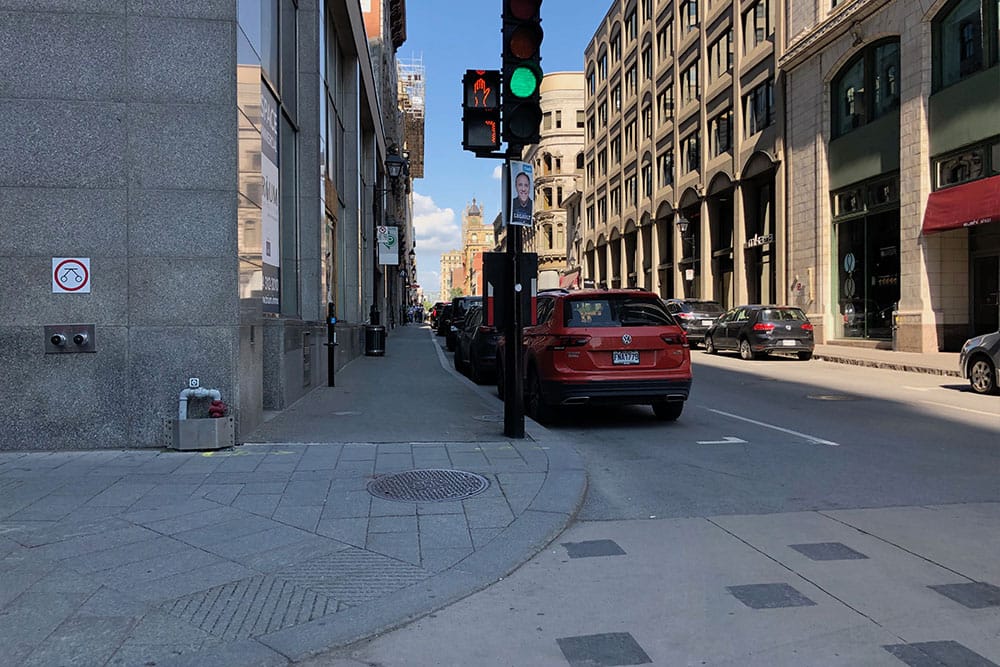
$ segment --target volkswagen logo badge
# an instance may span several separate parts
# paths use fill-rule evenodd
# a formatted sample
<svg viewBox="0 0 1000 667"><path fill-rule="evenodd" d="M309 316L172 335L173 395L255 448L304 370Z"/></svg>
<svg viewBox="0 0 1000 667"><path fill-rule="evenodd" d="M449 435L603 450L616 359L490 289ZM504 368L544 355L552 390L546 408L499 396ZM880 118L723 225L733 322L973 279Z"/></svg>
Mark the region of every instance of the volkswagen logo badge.
<svg viewBox="0 0 1000 667"><path fill-rule="evenodd" d="M791 330L791 326L789 325L785 325L786 330Z"/></svg>
<svg viewBox="0 0 1000 667"><path fill-rule="evenodd" d="M626 333L622 337L622 341L624 345L630 345L632 341L632 337L631 335Z"/></svg>

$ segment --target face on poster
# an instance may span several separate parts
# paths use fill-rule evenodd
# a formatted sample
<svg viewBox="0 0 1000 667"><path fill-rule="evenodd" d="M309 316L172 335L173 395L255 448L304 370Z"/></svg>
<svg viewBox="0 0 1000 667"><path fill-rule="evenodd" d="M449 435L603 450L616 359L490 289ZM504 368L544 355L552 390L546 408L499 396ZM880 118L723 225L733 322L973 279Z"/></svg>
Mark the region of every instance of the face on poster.
<svg viewBox="0 0 1000 667"><path fill-rule="evenodd" d="M510 225L532 226L534 192L533 181L533 167L530 163L511 161L510 166L510 177L512 198L509 206L508 219Z"/></svg>

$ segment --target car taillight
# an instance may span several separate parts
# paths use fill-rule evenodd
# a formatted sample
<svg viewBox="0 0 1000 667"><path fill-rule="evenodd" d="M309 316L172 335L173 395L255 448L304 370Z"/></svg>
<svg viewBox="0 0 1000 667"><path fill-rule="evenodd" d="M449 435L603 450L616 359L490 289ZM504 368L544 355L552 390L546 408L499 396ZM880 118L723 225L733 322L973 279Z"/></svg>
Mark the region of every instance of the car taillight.
<svg viewBox="0 0 1000 667"><path fill-rule="evenodd" d="M481 325L478 329L479 333L485 334L489 334L496 333L495 327L485 325Z"/></svg>
<svg viewBox="0 0 1000 667"><path fill-rule="evenodd" d="M575 335L573 336L560 336L553 344L548 346L548 350L563 350L570 347L578 347L586 345L592 337L588 335Z"/></svg>
<svg viewBox="0 0 1000 667"><path fill-rule="evenodd" d="M688 343L686 334L682 333L665 333L660 335L661 340L668 345L687 345Z"/></svg>
<svg viewBox="0 0 1000 667"><path fill-rule="evenodd" d="M760 331L771 332L776 326L772 323L758 323L753 325L753 331Z"/></svg>
<svg viewBox="0 0 1000 667"><path fill-rule="evenodd" d="M679 312L675 315L683 319L692 319L696 316L694 314L685 312Z"/></svg>
<svg viewBox="0 0 1000 667"><path fill-rule="evenodd" d="M813 325L812 324L807 322L801 325L801 329L805 331L813 331L814 329Z"/></svg>

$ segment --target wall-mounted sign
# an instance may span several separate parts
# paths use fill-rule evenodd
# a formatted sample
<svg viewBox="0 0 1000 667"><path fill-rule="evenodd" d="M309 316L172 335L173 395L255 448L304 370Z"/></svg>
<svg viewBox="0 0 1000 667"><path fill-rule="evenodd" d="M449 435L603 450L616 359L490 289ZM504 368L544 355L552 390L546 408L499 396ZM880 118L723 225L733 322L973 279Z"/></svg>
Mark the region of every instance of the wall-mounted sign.
<svg viewBox="0 0 1000 667"><path fill-rule="evenodd" d="M377 242L379 263L383 265L399 265L398 228L395 226L378 226L376 232L376 238Z"/></svg>
<svg viewBox="0 0 1000 667"><path fill-rule="evenodd" d="M91 293L90 274L90 258L52 258L52 293Z"/></svg>
<svg viewBox="0 0 1000 667"><path fill-rule="evenodd" d="M744 245L745 248L753 248L772 244L774 241L774 233L770 234L759 234L747 240Z"/></svg>

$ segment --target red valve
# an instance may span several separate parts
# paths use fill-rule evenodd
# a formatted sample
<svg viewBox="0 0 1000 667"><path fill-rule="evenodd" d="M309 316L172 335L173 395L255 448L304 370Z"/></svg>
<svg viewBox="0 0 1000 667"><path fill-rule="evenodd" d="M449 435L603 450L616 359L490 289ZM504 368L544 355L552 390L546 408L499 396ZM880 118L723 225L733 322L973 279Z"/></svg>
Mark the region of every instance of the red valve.
<svg viewBox="0 0 1000 667"><path fill-rule="evenodd" d="M212 400L209 407L208 412L210 418L219 418L224 417L227 407L223 401L219 400Z"/></svg>

